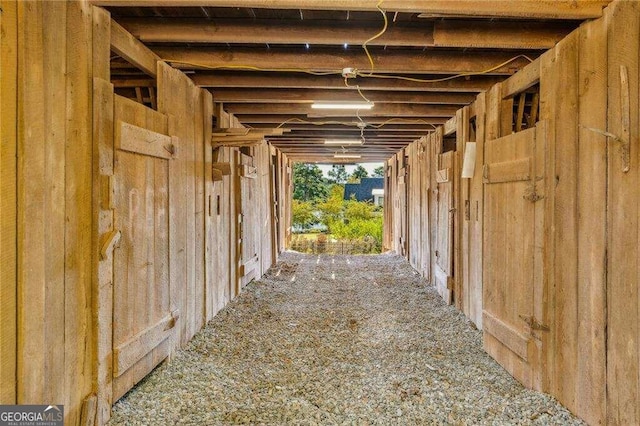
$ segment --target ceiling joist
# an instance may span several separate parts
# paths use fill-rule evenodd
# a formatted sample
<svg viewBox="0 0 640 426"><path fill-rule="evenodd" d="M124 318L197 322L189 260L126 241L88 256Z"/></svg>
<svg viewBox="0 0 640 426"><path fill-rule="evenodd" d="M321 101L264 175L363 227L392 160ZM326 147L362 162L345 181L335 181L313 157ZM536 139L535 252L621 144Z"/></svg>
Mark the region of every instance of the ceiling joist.
<svg viewBox="0 0 640 426"><path fill-rule="evenodd" d="M419 117L423 116L428 117L449 117L454 116L459 107L455 105L444 105L440 106L415 104L377 104L370 110L360 110L358 116L363 117L402 117L406 116ZM341 117L345 115L345 111L328 110L324 111L312 109L309 104L259 104L227 103L224 108L235 115L246 114L303 114L314 117L330 117L337 116ZM354 120L358 120L355 111L352 114Z"/></svg>
<svg viewBox="0 0 640 426"><path fill-rule="evenodd" d="M291 89L287 90L263 89L227 89L223 88L212 90L214 102L237 103L295 103L330 102L362 102L363 100L355 87L350 91L316 90ZM475 100L476 94L470 93L405 92L401 92L363 91L366 98L372 102L397 103L407 104L466 105Z"/></svg>
<svg viewBox="0 0 640 426"><path fill-rule="evenodd" d="M230 49L166 47L154 47L153 50L166 61L181 69L233 69L261 71L316 72L332 72L339 76L344 68L355 68L366 74L370 71L370 64L362 49L326 49L310 52L279 48L264 49L244 48ZM448 74L471 73L511 74L531 62L526 57L534 59L542 52L482 51L478 52L470 51L433 49L424 51L417 50L392 50L371 52L376 73L415 74Z"/></svg>
<svg viewBox="0 0 640 426"><path fill-rule="evenodd" d="M345 86L343 79L337 76L321 76L287 73L253 73L238 71L229 72L225 71L216 73L206 72L197 72L191 76L195 84L202 87L217 88L281 88L351 90ZM349 80L351 86L358 86L363 90L411 91L458 92L480 92L488 89L495 84L503 81L505 77L489 75L476 75L429 83L397 79L357 78ZM433 76L427 75L420 78L425 79L437 79L442 76ZM117 86L126 84L126 80L113 82Z"/></svg>
<svg viewBox="0 0 640 426"><path fill-rule="evenodd" d="M381 22L366 21L355 26L352 21L281 21L269 19L246 21L228 20L134 18L121 19L123 26L143 42L155 43L262 44L275 45L279 44L322 45L361 45L380 30ZM368 43L372 46L429 47L460 47L522 49L549 49L575 27L564 22L528 22L474 21L462 20L429 22L425 20L418 25L390 25L384 34Z"/></svg>
<svg viewBox="0 0 640 426"><path fill-rule="evenodd" d="M602 16L602 9L610 2L599 0L499 0L495 1L479 0L384 0L381 6L385 11L398 12L418 13L431 17L487 17L545 19L573 19L580 20L596 18ZM376 11L377 1L366 0L243 0L241 6L247 8L288 9L330 10ZM93 5L128 7L134 6L157 7L239 7L239 0L90 0Z"/></svg>

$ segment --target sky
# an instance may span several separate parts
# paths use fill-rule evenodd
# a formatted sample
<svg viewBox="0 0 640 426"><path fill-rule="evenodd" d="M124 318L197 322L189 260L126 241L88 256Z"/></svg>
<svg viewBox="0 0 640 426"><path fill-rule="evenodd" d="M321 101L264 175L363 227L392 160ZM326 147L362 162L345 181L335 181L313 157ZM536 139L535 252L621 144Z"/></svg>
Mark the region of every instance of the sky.
<svg viewBox="0 0 640 426"><path fill-rule="evenodd" d="M367 171L369 175L372 175L374 169L383 165L383 162L377 163L360 163ZM319 166L323 173L326 178L329 170L331 170L332 166L324 164L320 164ZM345 166L347 174L351 174L355 169L358 165L347 165Z"/></svg>

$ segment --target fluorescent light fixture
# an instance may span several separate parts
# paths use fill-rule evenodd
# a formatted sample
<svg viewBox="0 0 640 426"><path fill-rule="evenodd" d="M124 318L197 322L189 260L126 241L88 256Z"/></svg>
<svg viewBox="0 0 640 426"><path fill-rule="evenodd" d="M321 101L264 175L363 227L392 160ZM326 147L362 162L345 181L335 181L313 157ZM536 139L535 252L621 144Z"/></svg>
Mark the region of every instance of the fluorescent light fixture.
<svg viewBox="0 0 640 426"><path fill-rule="evenodd" d="M361 157L361 155L355 154L334 154L334 158L337 159L360 159Z"/></svg>
<svg viewBox="0 0 640 426"><path fill-rule="evenodd" d="M324 144L331 145L362 145L363 141L360 139L328 139L324 141Z"/></svg>
<svg viewBox="0 0 640 426"><path fill-rule="evenodd" d="M350 110L360 110L358 109L368 110L372 109L375 103L367 102L314 102L311 107L314 109L327 109Z"/></svg>

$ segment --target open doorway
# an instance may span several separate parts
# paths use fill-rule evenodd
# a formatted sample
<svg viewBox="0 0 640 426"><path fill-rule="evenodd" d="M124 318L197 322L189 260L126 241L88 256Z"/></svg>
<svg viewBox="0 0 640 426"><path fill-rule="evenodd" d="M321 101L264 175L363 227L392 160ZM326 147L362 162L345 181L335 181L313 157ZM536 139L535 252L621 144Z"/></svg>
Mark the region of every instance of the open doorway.
<svg viewBox="0 0 640 426"><path fill-rule="evenodd" d="M382 252L383 241L384 201L384 165L380 163L334 164L295 163L293 167L292 234L290 249L305 253L326 254L378 254Z"/></svg>

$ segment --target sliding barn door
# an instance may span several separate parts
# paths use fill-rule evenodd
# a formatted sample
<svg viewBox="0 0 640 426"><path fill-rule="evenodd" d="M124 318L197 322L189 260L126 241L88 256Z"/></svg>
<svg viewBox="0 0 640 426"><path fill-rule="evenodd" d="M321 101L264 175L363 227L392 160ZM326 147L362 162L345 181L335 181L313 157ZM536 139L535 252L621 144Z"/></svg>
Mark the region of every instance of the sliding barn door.
<svg viewBox="0 0 640 426"><path fill-rule="evenodd" d="M485 149L485 163L483 167L484 195L484 257L483 268L484 298L483 325L485 350L513 375L527 386L531 386L540 346L534 340L534 331L545 328L535 316L536 287L541 286L539 268L534 268L536 261L536 228L536 206L541 206L542 164L536 174L536 144L544 144L544 127L538 127L486 142Z"/></svg>
<svg viewBox="0 0 640 426"><path fill-rule="evenodd" d="M436 246L435 285L438 292L447 304L452 304L453 272L453 236L454 214L454 161L455 151L450 151L443 154L439 154L436 175L437 189Z"/></svg>
<svg viewBox="0 0 640 426"><path fill-rule="evenodd" d="M120 99L116 102L115 138L114 205L115 229L120 232L119 246L114 250L113 317L113 389L115 401L146 375L170 353L178 312L172 305L169 272L169 173L173 149L172 139L168 136L118 119L118 117L147 124L156 129L165 127L166 117L144 107L130 104L128 100ZM143 113L139 120L118 112L118 104L125 111L131 109Z"/></svg>

